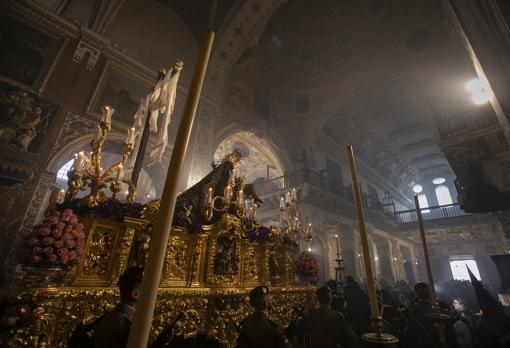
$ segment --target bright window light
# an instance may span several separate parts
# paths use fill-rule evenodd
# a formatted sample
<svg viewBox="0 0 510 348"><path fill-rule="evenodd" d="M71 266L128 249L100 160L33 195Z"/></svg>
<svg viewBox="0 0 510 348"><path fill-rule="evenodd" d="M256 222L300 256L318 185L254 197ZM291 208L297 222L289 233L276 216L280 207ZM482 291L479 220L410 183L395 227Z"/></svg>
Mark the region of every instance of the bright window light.
<svg viewBox="0 0 510 348"><path fill-rule="evenodd" d="M74 158L64 164L58 171L56 177L57 179L62 181L67 182L68 180L67 174L69 170L71 170L72 167L74 163Z"/></svg>
<svg viewBox="0 0 510 348"><path fill-rule="evenodd" d="M437 184L436 185L444 183L446 180L446 179L442 177L437 177L439 178L436 178L432 180L433 184Z"/></svg>
<svg viewBox="0 0 510 348"><path fill-rule="evenodd" d="M470 280L469 274L467 268L468 267L478 280L481 280L480 274L477 265L476 261L473 259L450 259L450 266L452 273L453 278L456 280Z"/></svg>
<svg viewBox="0 0 510 348"><path fill-rule="evenodd" d="M429 206L428 199L427 201L427 197L425 194L421 194L419 195L418 196L418 200L421 210L422 213L428 213L431 211L428 209L423 210L425 209L423 208L428 208Z"/></svg>
<svg viewBox="0 0 510 348"><path fill-rule="evenodd" d="M440 185L436 187L435 191L437 199L439 205L448 205L453 203L450 192L447 186L443 185Z"/></svg>
<svg viewBox="0 0 510 348"><path fill-rule="evenodd" d="M488 82L489 81L477 79L474 79L466 83L465 87L467 91L471 93L471 99L473 103L480 105L488 102L492 99L493 95L492 91Z"/></svg>
<svg viewBox="0 0 510 348"><path fill-rule="evenodd" d="M423 189L422 185L416 184L412 187L412 188L415 193L420 193L424 190Z"/></svg>

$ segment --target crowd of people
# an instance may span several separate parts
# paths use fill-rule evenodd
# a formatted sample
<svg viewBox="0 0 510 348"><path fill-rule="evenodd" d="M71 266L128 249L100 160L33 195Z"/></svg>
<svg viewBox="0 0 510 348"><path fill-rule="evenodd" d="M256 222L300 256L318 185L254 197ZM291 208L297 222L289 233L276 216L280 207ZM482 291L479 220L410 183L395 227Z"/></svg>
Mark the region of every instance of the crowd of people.
<svg viewBox="0 0 510 348"><path fill-rule="evenodd" d="M398 347L448 347L469 348L510 347L510 291L500 291L497 299L488 292L478 280L472 278L472 282L459 282L457 287L450 287L439 294L443 301L438 301L438 307L433 303L429 286L421 282L412 287L405 282L398 282L392 285L379 285L377 292L379 306L384 325L384 332L392 334L399 339ZM293 318L287 327L283 327L270 320L271 300L270 288L260 285L250 291L249 298L253 311L236 329L238 333L236 348L287 348L294 347L347 348L364 346L363 334L372 331L369 300L366 290L356 282L352 276L347 276L345 284L340 288L334 279L316 289L316 305L312 308L296 308ZM140 293L142 270L134 267L126 270L119 280L121 302L115 308L87 326L81 325L76 329L68 342L69 347L85 347L85 340L91 347L106 348L126 347L131 325ZM178 316L175 322L169 324L149 347L220 347L220 342L201 336L186 340L173 335L173 326L182 316ZM443 319L439 320L431 317L431 313L443 313Z"/></svg>

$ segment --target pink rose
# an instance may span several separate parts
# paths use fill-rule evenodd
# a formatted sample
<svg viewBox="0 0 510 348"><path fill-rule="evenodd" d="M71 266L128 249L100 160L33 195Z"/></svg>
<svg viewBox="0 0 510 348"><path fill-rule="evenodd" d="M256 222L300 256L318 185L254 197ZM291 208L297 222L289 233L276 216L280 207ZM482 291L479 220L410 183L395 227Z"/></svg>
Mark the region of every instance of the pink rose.
<svg viewBox="0 0 510 348"><path fill-rule="evenodd" d="M53 253L53 248L51 247L45 247L43 250L44 254L48 256Z"/></svg>
<svg viewBox="0 0 510 348"><path fill-rule="evenodd" d="M56 224L58 223L60 218L58 214L59 213L55 213L51 215L47 218L48 222L52 224Z"/></svg>
<svg viewBox="0 0 510 348"><path fill-rule="evenodd" d="M64 230L65 233L71 233L73 230L73 226L71 225L67 225Z"/></svg>
<svg viewBox="0 0 510 348"><path fill-rule="evenodd" d="M78 255L76 251L73 250L69 252L68 255L70 260L72 260L76 259Z"/></svg>
<svg viewBox="0 0 510 348"><path fill-rule="evenodd" d="M67 255L68 251L68 249L64 247L60 248L59 248L57 252L60 255Z"/></svg>
<svg viewBox="0 0 510 348"><path fill-rule="evenodd" d="M57 240L54 244L55 248L60 248L64 246L64 241L60 240L58 242Z"/></svg>
<svg viewBox="0 0 510 348"><path fill-rule="evenodd" d="M74 248L76 243L72 240L67 240L65 244L67 248Z"/></svg>
<svg viewBox="0 0 510 348"><path fill-rule="evenodd" d="M57 259L57 255L53 254L49 254L51 255L48 255L48 257L50 261L50 262L55 263L56 263Z"/></svg>
<svg viewBox="0 0 510 348"><path fill-rule="evenodd" d="M33 263L37 263L41 261L41 257L37 255L33 255L31 258L31 260Z"/></svg>
<svg viewBox="0 0 510 348"><path fill-rule="evenodd" d="M62 264L67 264L69 260L69 256L66 254L62 255L59 256L61 257L59 257Z"/></svg>
<svg viewBox="0 0 510 348"><path fill-rule="evenodd" d="M54 238L50 237L45 237L43 240L43 244L46 245L53 245L55 241Z"/></svg>
<svg viewBox="0 0 510 348"><path fill-rule="evenodd" d="M73 210L69 208L67 209L65 209L63 213L66 214L71 215L73 214Z"/></svg>
<svg viewBox="0 0 510 348"><path fill-rule="evenodd" d="M54 229L52 233L55 238L58 238L62 236L62 230L60 229Z"/></svg>
<svg viewBox="0 0 510 348"><path fill-rule="evenodd" d="M44 227L39 230L39 235L40 235L44 237L49 236L51 232L50 228L48 227Z"/></svg>
<svg viewBox="0 0 510 348"><path fill-rule="evenodd" d="M76 247L79 248L83 248L85 244L85 243L84 239L80 238L76 240Z"/></svg>
<svg viewBox="0 0 510 348"><path fill-rule="evenodd" d="M56 228L57 228L63 231L66 226L66 223L64 222L58 222Z"/></svg>
<svg viewBox="0 0 510 348"><path fill-rule="evenodd" d="M29 245L32 246L39 246L41 242L38 238L30 238L28 242Z"/></svg>
<svg viewBox="0 0 510 348"><path fill-rule="evenodd" d="M74 215L72 215L69 220L69 223L73 225L76 225L78 222L78 220L76 216Z"/></svg>
<svg viewBox="0 0 510 348"><path fill-rule="evenodd" d="M38 255L42 253L43 249L40 247L34 247L32 250L32 255Z"/></svg>
<svg viewBox="0 0 510 348"><path fill-rule="evenodd" d="M77 231L81 231L79 232L83 231L84 225L80 223L79 223L75 225L74 228Z"/></svg>
<svg viewBox="0 0 510 348"><path fill-rule="evenodd" d="M73 237L71 233L64 233L64 235L62 237L63 240L69 240L73 239Z"/></svg>

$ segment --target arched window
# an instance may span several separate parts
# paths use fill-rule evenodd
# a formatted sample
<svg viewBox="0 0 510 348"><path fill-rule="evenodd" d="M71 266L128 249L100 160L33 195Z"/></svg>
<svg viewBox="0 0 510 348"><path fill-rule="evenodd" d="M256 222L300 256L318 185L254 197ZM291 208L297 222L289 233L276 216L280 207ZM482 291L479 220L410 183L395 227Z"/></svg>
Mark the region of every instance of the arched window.
<svg viewBox="0 0 510 348"><path fill-rule="evenodd" d="M73 166L74 162L75 159L73 157L72 159L65 163L58 171L56 177L57 180L67 182L68 180L67 174L69 170L71 170Z"/></svg>
<svg viewBox="0 0 510 348"><path fill-rule="evenodd" d="M429 206L428 199L427 201L427 196L424 194L419 194L418 196L418 200L421 210L422 213L428 213L431 211L423 208L428 208Z"/></svg>
<svg viewBox="0 0 510 348"><path fill-rule="evenodd" d="M448 205L453 203L450 192L447 186L443 185L440 185L435 188L435 191L437 199L439 205Z"/></svg>

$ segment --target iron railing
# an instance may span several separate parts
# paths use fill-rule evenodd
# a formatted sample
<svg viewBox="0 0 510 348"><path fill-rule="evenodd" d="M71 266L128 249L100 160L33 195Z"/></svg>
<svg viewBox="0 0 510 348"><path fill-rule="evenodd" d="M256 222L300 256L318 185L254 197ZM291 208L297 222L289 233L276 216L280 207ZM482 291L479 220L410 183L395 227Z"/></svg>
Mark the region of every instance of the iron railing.
<svg viewBox="0 0 510 348"><path fill-rule="evenodd" d="M422 213L423 220L433 220L450 218L462 216L469 214L460 209L459 203L452 203L454 204L443 205L424 208L421 209ZM413 222L417 222L417 216L416 209L411 210L399 211L394 214L396 223L401 224Z"/></svg>
<svg viewBox="0 0 510 348"><path fill-rule="evenodd" d="M303 167L295 171L279 177L272 178L262 182L257 182L255 188L258 195L262 198L281 192L282 196L285 191L302 185L307 183L312 185L337 196L348 202L353 203L352 189L349 187L331 187L327 175L323 172L319 172ZM376 209L384 212L388 219L398 224L403 224L417 221L416 210L394 211L394 205L390 202L381 202L377 194L370 194L362 192L362 203L364 208ZM447 205L435 206L422 209L422 215L424 220L430 220L443 219L461 216L469 214L461 210L458 203L454 203Z"/></svg>

